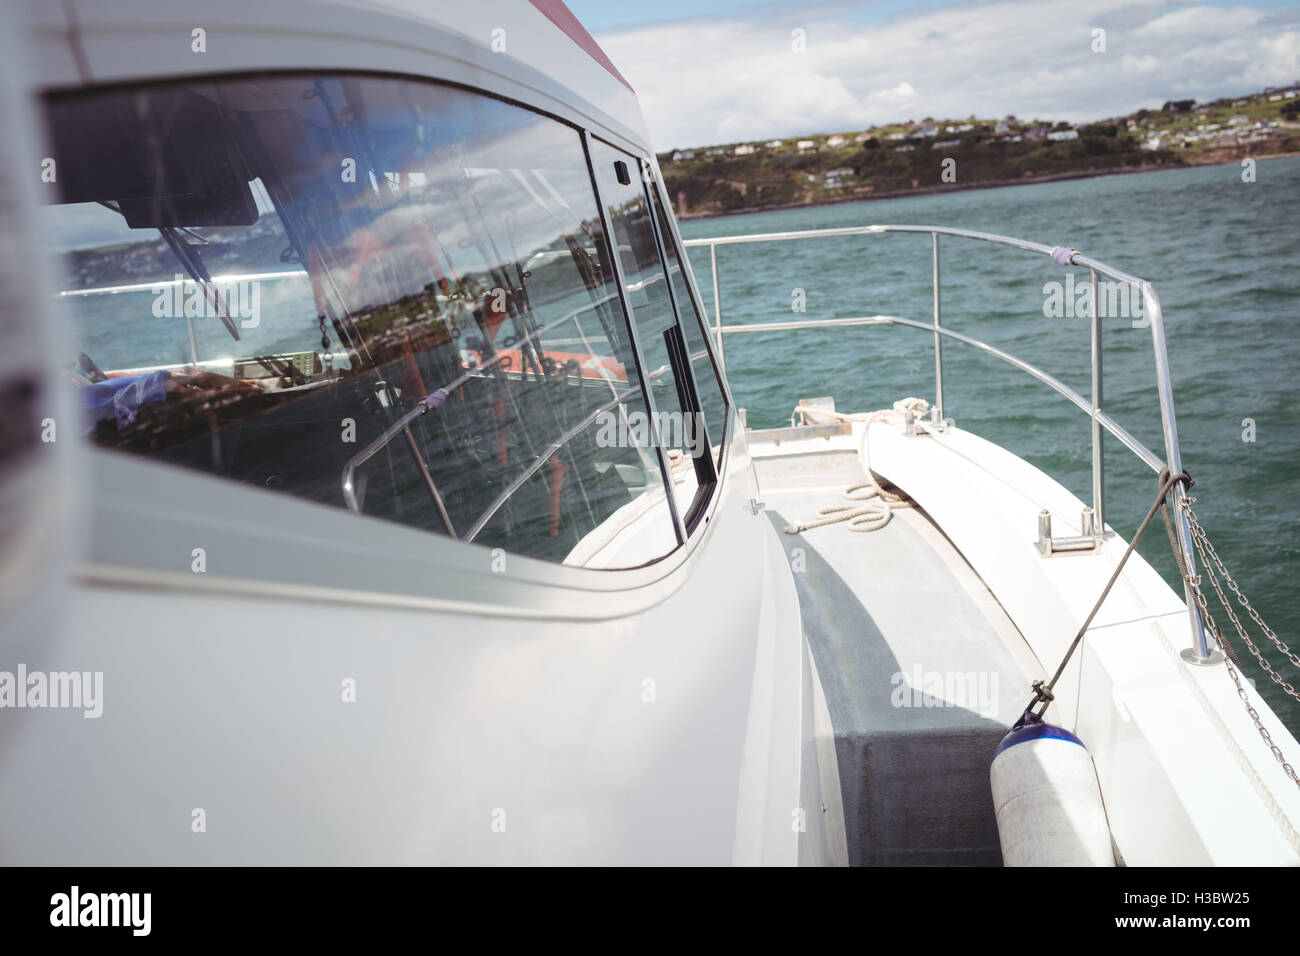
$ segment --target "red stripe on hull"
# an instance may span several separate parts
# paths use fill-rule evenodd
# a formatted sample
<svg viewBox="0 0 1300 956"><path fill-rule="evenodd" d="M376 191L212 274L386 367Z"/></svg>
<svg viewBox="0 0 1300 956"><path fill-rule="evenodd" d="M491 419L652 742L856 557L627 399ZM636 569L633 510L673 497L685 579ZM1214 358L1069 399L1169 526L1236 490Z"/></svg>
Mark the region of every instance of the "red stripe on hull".
<svg viewBox="0 0 1300 956"><path fill-rule="evenodd" d="M532 4L630 91L634 92L628 82L620 73L604 52L580 22L561 0L529 0Z"/></svg>

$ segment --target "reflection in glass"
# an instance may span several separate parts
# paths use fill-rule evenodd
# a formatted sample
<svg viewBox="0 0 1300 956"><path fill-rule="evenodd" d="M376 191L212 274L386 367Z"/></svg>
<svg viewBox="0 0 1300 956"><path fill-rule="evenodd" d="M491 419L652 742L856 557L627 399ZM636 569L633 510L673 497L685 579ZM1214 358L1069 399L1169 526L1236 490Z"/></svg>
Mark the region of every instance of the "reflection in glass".
<svg viewBox="0 0 1300 956"><path fill-rule="evenodd" d="M687 282L658 189L651 184L650 189L677 306L681 316L680 326L686 350L689 356L715 463L720 466L726 416L726 401L719 377L709 354L707 342L708 335L703 318L698 312Z"/></svg>
<svg viewBox="0 0 1300 956"><path fill-rule="evenodd" d="M393 79L324 76L267 78L50 97L47 107L64 200L48 210L65 266L65 303L78 351L67 358L86 432L95 443L547 560L606 567L634 566L658 559L679 543L666 506L663 478L646 435L617 425L642 411L642 388L615 288L579 133L539 114L459 89Z"/></svg>
<svg viewBox="0 0 1300 956"><path fill-rule="evenodd" d="M622 270L625 292L654 401L654 419L660 443L667 452L678 508L689 526L702 509L714 477L705 421L697 397L684 339L679 329L638 163L632 156L594 139L590 148L599 193L608 215ZM633 171L629 182L621 183L619 164Z"/></svg>

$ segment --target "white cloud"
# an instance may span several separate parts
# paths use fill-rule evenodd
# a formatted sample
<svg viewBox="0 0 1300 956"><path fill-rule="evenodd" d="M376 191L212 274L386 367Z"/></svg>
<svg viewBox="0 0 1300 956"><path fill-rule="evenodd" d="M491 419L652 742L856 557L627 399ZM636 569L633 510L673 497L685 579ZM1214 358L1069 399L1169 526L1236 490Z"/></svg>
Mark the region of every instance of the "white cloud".
<svg viewBox="0 0 1300 956"><path fill-rule="evenodd" d="M895 86L886 89L874 91L871 95L875 100L891 103L909 103L918 98L919 94L912 84L906 81L902 81Z"/></svg>
<svg viewBox="0 0 1300 956"><path fill-rule="evenodd" d="M1127 72L1144 74L1153 72L1159 67L1159 61L1152 55L1135 56L1127 54L1122 57L1121 62L1123 70Z"/></svg>
<svg viewBox="0 0 1300 956"><path fill-rule="evenodd" d="M1218 40L1255 27L1263 15L1260 11L1244 7L1230 9L1201 6L1185 8L1156 17L1134 31L1134 35L1147 40L1171 41L1186 38L1198 38Z"/></svg>
<svg viewBox="0 0 1300 956"><path fill-rule="evenodd" d="M945 7L874 24L862 23L839 8L803 9L778 17L769 5L759 14L683 20L598 34L598 41L637 91L657 149L855 129L875 123L926 117L1015 116L1080 122L1154 106L1174 97L1211 98L1294 81L1300 74L1300 14L1268 14L1245 6L1228 9L1155 0L1093 0L1085 11L1075 0L998 0ZM1105 28L1107 52L1093 53L1093 28ZM791 31L797 27L806 33L805 52L791 50Z"/></svg>

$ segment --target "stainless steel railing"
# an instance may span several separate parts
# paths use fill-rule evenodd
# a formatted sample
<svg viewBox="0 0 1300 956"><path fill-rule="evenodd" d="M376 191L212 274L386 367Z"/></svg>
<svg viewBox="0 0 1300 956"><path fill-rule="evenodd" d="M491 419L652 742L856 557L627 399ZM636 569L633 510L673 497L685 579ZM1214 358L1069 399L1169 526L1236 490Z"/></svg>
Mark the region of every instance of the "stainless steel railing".
<svg viewBox="0 0 1300 956"><path fill-rule="evenodd" d="M942 341L946 338L982 350L1033 376L1079 407L1091 419L1092 506L1096 531L1104 532L1105 494L1102 434L1109 432L1157 473L1166 466L1176 475L1182 468L1162 310L1156 292L1149 282L1116 269L1066 247L1056 247L988 233L946 227L913 225L873 225L865 226L690 239L683 241L686 247L708 247L714 300L713 330L719 362L725 367L724 337L729 334L887 324L907 326L932 332L935 356L935 410L938 418L944 418ZM889 233L927 234L931 235L933 316L929 323L888 315L730 325L723 325L717 261L718 246L835 237L879 235ZM941 323L940 274L940 236L1009 246L1050 258L1059 264L1088 268L1091 282L1090 330L1091 346L1091 394L1087 399L1043 370L982 341L944 328ZM1140 292L1151 330L1165 450L1163 458L1147 448L1103 410L1102 326L1098 307L1097 280L1100 274ZM1182 655L1192 663L1216 663L1222 656L1211 650L1189 586L1184 582L1193 645ZM1173 487L1175 528L1189 576L1196 575L1190 528L1181 506L1186 490L1178 483Z"/></svg>

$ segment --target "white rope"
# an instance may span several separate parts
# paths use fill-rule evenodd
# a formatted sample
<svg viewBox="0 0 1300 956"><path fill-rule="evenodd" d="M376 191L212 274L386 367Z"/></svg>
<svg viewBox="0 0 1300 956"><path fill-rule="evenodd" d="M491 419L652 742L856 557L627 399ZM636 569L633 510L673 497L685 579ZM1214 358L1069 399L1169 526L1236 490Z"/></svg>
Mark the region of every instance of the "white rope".
<svg viewBox="0 0 1300 956"><path fill-rule="evenodd" d="M904 412L911 410L917 419L921 418L929 411L929 404L924 398L908 397L894 403L892 408L866 413L848 413L802 405L796 406L791 417L798 416L802 425L833 424L847 422L864 422L869 425L876 422L891 421L899 421Z"/></svg>
<svg viewBox="0 0 1300 956"><path fill-rule="evenodd" d="M880 499L866 504L835 505L819 509L817 517L806 522L797 523L784 528L785 533L796 534L814 528L846 521L849 530L857 532L870 532L884 527L890 520L892 513L891 503L902 502L901 496L886 492L873 481L869 481L849 487L842 497L854 502L863 502L876 498Z"/></svg>
<svg viewBox="0 0 1300 956"><path fill-rule="evenodd" d="M907 503L901 495L885 491L873 479L850 487L842 494L845 499L859 504L829 506L819 510L815 518L787 526L783 530L788 534L797 534L813 528L844 522L851 531L866 532L878 530L888 524L892 516L892 506L906 507ZM798 416L802 424L825 424L864 422L860 449L864 467L870 475L866 451L867 433L871 425L878 422L899 422L909 410L918 419L924 416L930 407L925 399L910 397L894 403L892 408L866 413L847 413L801 405L795 408L792 417Z"/></svg>

